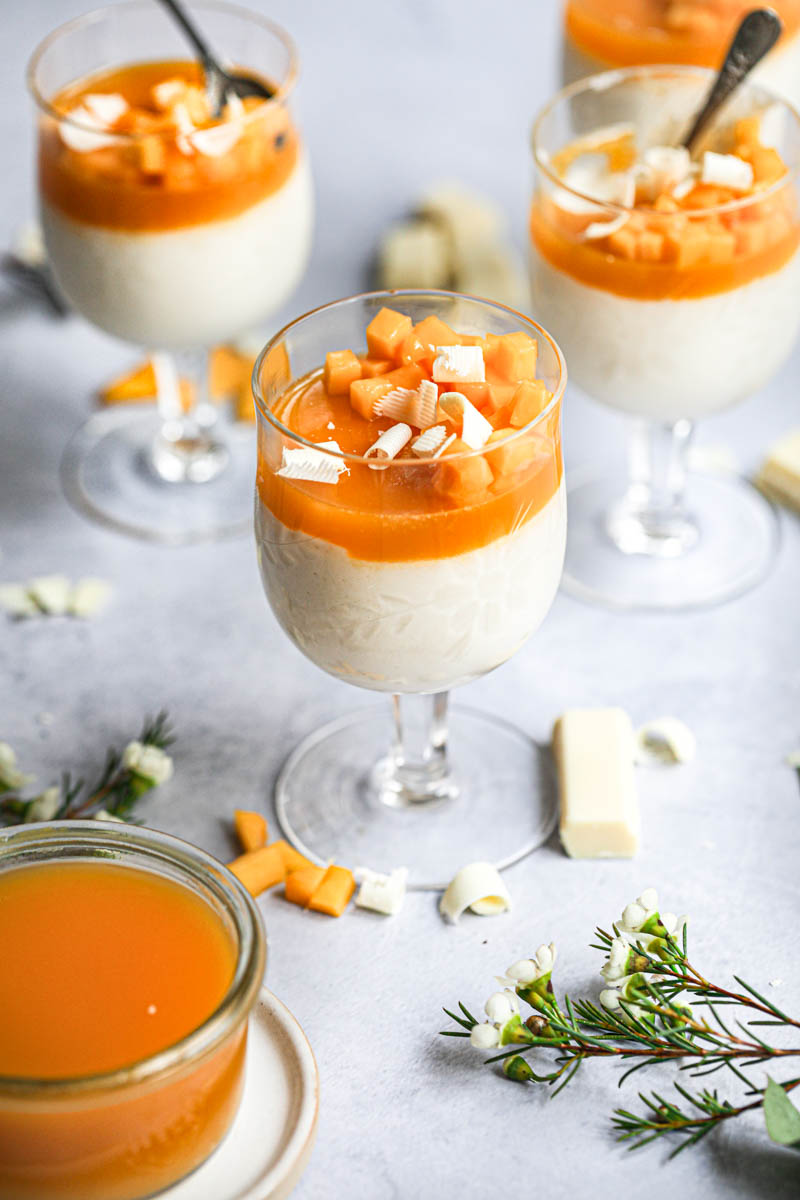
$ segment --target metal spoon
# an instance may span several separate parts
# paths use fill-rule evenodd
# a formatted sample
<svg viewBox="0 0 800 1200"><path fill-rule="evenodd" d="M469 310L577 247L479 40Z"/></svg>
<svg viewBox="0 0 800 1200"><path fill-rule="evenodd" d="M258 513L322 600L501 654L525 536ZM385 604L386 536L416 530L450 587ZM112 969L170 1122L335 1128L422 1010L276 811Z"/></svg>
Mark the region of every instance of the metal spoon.
<svg viewBox="0 0 800 1200"><path fill-rule="evenodd" d="M257 79L241 72L226 71L220 64L182 5L176 0L160 0L163 5L177 21L196 50L205 72L206 88L213 116L217 118L221 115L226 99L231 93L241 98L254 96L263 99L271 99L275 94L274 89Z"/></svg>
<svg viewBox="0 0 800 1200"><path fill-rule="evenodd" d="M681 142L691 153L698 140L718 111L749 73L774 45L783 31L783 25L776 12L769 8L753 9L742 20L715 81L703 106Z"/></svg>

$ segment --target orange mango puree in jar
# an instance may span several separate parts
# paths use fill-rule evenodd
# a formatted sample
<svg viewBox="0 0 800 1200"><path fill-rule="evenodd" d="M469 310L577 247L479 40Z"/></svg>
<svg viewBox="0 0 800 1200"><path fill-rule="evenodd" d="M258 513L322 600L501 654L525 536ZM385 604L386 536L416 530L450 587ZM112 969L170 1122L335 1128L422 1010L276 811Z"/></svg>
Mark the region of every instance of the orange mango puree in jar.
<svg viewBox="0 0 800 1200"><path fill-rule="evenodd" d="M619 296L642 300L684 300L724 293L781 270L800 247L800 220L793 186L780 186L788 171L778 151L760 144L757 117L737 121L725 152L751 167L751 181L744 190L706 181L699 174L678 187L653 187L645 175L637 184L633 210L624 221L613 222L614 210L574 211L574 205L560 205L558 189L542 188L534 200L529 224L534 247L554 268L587 285ZM604 143L593 142L591 152L605 155L611 172L631 170L638 158L631 133ZM553 171L561 177L588 147L577 141L552 158ZM601 233L606 220L610 231Z"/></svg>
<svg viewBox="0 0 800 1200"><path fill-rule="evenodd" d="M750 0L568 0L566 7L566 31L575 48L598 63L611 67L619 67L661 63L717 67L742 17L755 6ZM776 0L769 6L778 12L784 23L784 38L788 39L800 29L800 0Z"/></svg>
<svg viewBox="0 0 800 1200"><path fill-rule="evenodd" d="M231 986L238 957L233 932L199 893L172 878L102 859L79 861L46 861L0 871L0 1194L1 1200L126 1200L155 1193L200 1165L221 1140L235 1113L240 1094L246 1039L246 1021L204 1054L158 1071L141 1071L142 1064L195 1032L218 1010Z"/></svg>
<svg viewBox="0 0 800 1200"><path fill-rule="evenodd" d="M288 385L272 411L276 419L306 444L334 443L345 455L366 456L382 434L403 423L411 432L387 470L380 470L380 451L371 464L351 462L333 486L312 480L284 477L275 469L274 448L263 425L259 430L258 489L262 503L283 525L343 548L353 558L375 563L447 558L480 548L519 529L545 507L559 489L562 472L558 405L530 432L524 431L549 405L553 396L536 376L537 342L523 332L500 335L461 335L434 315L414 324L406 314L383 307L366 329L367 353L336 349L328 353L325 366ZM479 347L483 380L437 382L435 362L443 347ZM477 418L479 445L471 444L467 418L457 406L441 407L453 392L465 398ZM435 449L416 450L417 438L434 427L441 438ZM420 418L420 390L429 387L433 398L427 421ZM400 397L386 414L381 412L382 403L399 389ZM284 436L285 446L297 445Z"/></svg>
<svg viewBox="0 0 800 1200"><path fill-rule="evenodd" d="M180 60L136 63L81 79L63 90L49 102L50 113L40 120L39 170L42 199L73 220L115 231L164 232L235 217L278 190L291 175L299 155L299 136L284 105L251 98L227 104L220 119L214 120L204 91L202 68L196 62Z"/></svg>

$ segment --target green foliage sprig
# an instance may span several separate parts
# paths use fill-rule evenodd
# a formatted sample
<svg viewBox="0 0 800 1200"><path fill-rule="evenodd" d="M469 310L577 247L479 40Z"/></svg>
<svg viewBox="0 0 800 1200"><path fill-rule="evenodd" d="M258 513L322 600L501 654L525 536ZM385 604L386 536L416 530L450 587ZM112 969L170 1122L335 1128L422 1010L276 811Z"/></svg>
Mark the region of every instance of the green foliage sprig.
<svg viewBox="0 0 800 1200"><path fill-rule="evenodd" d="M586 999L557 1001L552 984L555 946L541 946L534 957L514 964L501 980L505 987L485 1003L489 1022L480 1022L460 1003L460 1014L444 1009L460 1028L442 1031L445 1036L468 1038L477 1049L500 1049L487 1063L502 1062L504 1074L515 1081L548 1084L557 1095L591 1058L613 1059L626 1066L619 1085L635 1072L668 1061L694 1079L727 1070L745 1092L737 1103L721 1097L716 1090L693 1089L675 1081L676 1097L668 1099L656 1092L638 1092L643 1110L616 1109L612 1119L618 1138L636 1149L670 1134L677 1142L670 1157L697 1143L723 1123L754 1109L764 1108L768 1131L775 1141L800 1148L800 1114L787 1097L800 1083L800 1075L757 1088L745 1072L750 1068L800 1057L800 1020L792 1017L738 975L734 991L708 980L688 959L688 924L657 910L656 895L651 889L626 909L612 933L598 928L593 947L608 956L601 972L609 985L600 994L600 1004ZM799 1035L791 1046L776 1046L753 1027L777 1027ZM552 1070L534 1069L526 1055L544 1050L552 1052ZM524 1022L519 1009L520 999L535 1011ZM722 1015L729 1006L737 1013Z"/></svg>

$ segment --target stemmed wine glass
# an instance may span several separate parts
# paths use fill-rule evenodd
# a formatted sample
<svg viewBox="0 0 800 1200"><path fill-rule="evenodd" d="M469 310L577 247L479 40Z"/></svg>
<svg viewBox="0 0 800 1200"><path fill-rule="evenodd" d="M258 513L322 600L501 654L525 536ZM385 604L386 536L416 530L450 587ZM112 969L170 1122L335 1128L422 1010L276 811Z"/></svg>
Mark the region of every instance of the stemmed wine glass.
<svg viewBox="0 0 800 1200"><path fill-rule="evenodd" d="M268 101L228 99L220 121L197 114L181 93L180 84L193 84L195 102L205 86L201 67L188 58L182 33L157 3L134 0L92 12L57 29L36 50L29 66L28 81L38 107L39 196L47 253L60 287L76 309L99 329L148 351L155 367L158 408L120 407L93 415L71 442L61 468L68 497L86 514L114 529L152 540L177 543L220 537L246 529L252 480L253 429L230 419L207 398L207 352L214 344L243 340L285 302L301 278L310 250L313 205L308 157L289 108L297 76L297 54L286 32L260 15L216 0L191 5L194 19L223 61L258 75L274 93ZM195 386L181 390L178 378L188 376Z"/></svg>
<svg viewBox="0 0 800 1200"><path fill-rule="evenodd" d="M675 146L708 89L713 73L700 68L649 66L597 75L563 90L542 110L534 125L535 190L531 214L531 254L534 307L563 346L572 377L591 397L631 418L627 463L601 458L570 474L570 529L564 575L565 588L581 598L619 608L676 610L718 603L747 590L765 577L778 549L778 528L773 508L749 480L732 470L694 470L689 451L696 423L754 395L767 384L789 356L800 326L800 217L797 192L800 161L800 118L789 105L748 81L724 110L715 148L726 150L747 136L755 187L740 196L703 184L680 202L667 197L655 205L620 195L601 199L588 187L601 159L638 148ZM771 145L760 144L762 122L769 120ZM754 438L758 438L758 413L753 411Z"/></svg>
<svg viewBox="0 0 800 1200"><path fill-rule="evenodd" d="M413 886L441 886L458 867L480 858L507 865L543 841L552 829L556 810L545 757L522 731L495 716L448 705L448 691L488 673L515 654L546 616L558 588L567 533L559 418L567 371L559 347L537 323L499 304L435 290L364 294L326 305L295 320L271 340L258 358L253 376L258 426L256 543L263 584L273 612L299 650L329 674L362 689L392 695L392 703L348 713L312 733L293 751L280 775L275 793L279 819L286 836L309 857L383 869L407 865ZM436 317L476 343L487 336L522 333L538 342L538 376L549 393L544 410L523 428L506 429L482 449L465 449L448 458L398 456L376 466L376 459L335 449L340 409L328 411L320 379L327 352L348 348L364 357L364 328L386 306L418 323ZM284 466L295 451L321 456L320 481L287 477ZM479 490L463 500L437 490L444 470L477 481ZM309 435L318 426L330 442Z"/></svg>

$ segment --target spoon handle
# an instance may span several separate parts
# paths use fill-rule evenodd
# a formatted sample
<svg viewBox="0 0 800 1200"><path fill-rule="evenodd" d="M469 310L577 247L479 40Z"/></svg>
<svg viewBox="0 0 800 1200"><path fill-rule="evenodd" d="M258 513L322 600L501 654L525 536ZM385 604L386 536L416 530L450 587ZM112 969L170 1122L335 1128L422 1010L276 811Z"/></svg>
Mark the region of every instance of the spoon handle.
<svg viewBox="0 0 800 1200"><path fill-rule="evenodd" d="M225 73L216 60L208 45L177 0L161 0L162 5L169 10L195 48L207 74L224 79Z"/></svg>
<svg viewBox="0 0 800 1200"><path fill-rule="evenodd" d="M742 20L707 99L681 143L690 151L719 109L755 66L775 44L783 30L782 22L774 10L767 8L753 9Z"/></svg>

